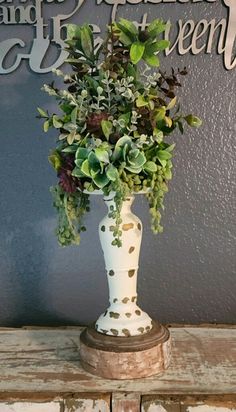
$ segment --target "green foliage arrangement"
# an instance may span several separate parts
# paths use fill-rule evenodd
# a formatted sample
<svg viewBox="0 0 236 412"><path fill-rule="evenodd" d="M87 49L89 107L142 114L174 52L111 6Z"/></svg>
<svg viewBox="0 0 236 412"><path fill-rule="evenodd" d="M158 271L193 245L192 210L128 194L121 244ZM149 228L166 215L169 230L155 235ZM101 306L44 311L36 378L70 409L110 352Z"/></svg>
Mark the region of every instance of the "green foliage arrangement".
<svg viewBox="0 0 236 412"><path fill-rule="evenodd" d="M163 231L160 222L164 196L168 189L168 182L172 177L172 158L175 145L168 142L168 137L177 127L183 134L184 122L193 127L201 126L201 120L192 114L184 115L180 113L180 105L175 94L176 87L180 86L179 77L186 74L186 69L173 71L169 74L163 73L159 68L158 53L169 46L169 42L160 38L167 25L157 18L143 31L138 29L131 21L122 18L108 26L106 37L100 47L95 47L93 32L88 24L80 26L69 24L67 28L66 50L69 52L67 61L73 70L69 75L54 69L55 74L62 77L65 86L61 91L54 84L44 85L43 89L57 100L60 113L51 115L42 109L38 109L40 118L44 119L44 131L53 128L58 130L58 139L56 149L49 155L49 160L57 173L60 182L52 189L54 204L58 211L59 217L57 231L58 240L61 245L79 244L81 231L86 230L82 223L83 214L89 210L89 193L99 190L106 195L115 192L115 207L110 209L110 217L115 219L113 246L121 246L122 237L120 212L123 200L131 193L144 191L149 204L152 230L156 233Z"/></svg>

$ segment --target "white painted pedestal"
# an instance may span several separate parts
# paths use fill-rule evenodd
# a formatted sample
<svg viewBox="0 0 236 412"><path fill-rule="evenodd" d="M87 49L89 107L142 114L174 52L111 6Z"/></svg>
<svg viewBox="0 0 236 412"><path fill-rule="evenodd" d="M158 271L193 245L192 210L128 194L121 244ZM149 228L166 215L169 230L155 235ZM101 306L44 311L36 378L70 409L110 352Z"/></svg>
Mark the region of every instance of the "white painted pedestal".
<svg viewBox="0 0 236 412"><path fill-rule="evenodd" d="M153 321L137 304L137 276L139 256L142 236L142 224L139 218L132 213L131 206L135 196L130 196L123 203L121 210L122 247L111 245L114 238L113 233L116 223L109 213L115 208L114 197L110 195L104 199L109 211L99 225L99 234L106 266L109 289L109 300L110 304L106 311L100 316L93 327L88 328L82 333L80 341L80 349L81 363L86 371L105 378L119 379L139 378L161 373L170 365L171 341L169 331L158 323Z"/></svg>

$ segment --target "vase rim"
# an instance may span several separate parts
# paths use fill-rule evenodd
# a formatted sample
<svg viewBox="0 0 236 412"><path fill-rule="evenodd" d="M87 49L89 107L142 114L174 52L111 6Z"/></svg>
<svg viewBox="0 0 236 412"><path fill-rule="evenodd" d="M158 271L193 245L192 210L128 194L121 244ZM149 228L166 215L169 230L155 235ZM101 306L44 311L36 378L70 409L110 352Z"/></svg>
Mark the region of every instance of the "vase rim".
<svg viewBox="0 0 236 412"><path fill-rule="evenodd" d="M89 191L85 189L84 191L83 189L83 193L90 195L101 195L107 197L113 195L115 195L115 191L113 192L111 192L107 195L105 195L101 189L96 189L92 192ZM152 190L150 189L146 189L148 190L143 190L136 192L131 192L129 195L129 196L140 195L146 194L150 192Z"/></svg>

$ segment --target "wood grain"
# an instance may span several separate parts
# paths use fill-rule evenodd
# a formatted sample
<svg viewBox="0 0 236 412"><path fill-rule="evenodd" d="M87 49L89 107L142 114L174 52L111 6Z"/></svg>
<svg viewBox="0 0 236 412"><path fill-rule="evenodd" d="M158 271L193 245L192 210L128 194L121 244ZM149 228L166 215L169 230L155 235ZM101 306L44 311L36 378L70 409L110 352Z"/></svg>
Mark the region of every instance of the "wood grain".
<svg viewBox="0 0 236 412"><path fill-rule="evenodd" d="M19 394L35 398L47 394L48 398L74 392L79 393L89 392L94 393L129 392L145 394L236 394L236 328L201 328L193 327L171 328L172 342L172 361L168 370L160 377L152 377L144 379L123 381L107 380L92 376L81 368L79 356L79 341L80 333L84 328L79 328L53 329L32 329L28 330L16 329L4 329L0 331L0 399L8 399L10 395L15 398Z"/></svg>
<svg viewBox="0 0 236 412"><path fill-rule="evenodd" d="M80 342L80 350L81 364L86 371L98 376L109 379L138 379L162 373L170 365L171 347L171 339L168 329L156 323L154 323L151 331L140 336L120 337L107 336L98 332L92 327L87 328L82 332Z"/></svg>
<svg viewBox="0 0 236 412"><path fill-rule="evenodd" d="M112 404L111 408L112 412L140 412L140 406L141 398L139 394L135 394L133 393L129 394L123 393L114 393L112 396Z"/></svg>

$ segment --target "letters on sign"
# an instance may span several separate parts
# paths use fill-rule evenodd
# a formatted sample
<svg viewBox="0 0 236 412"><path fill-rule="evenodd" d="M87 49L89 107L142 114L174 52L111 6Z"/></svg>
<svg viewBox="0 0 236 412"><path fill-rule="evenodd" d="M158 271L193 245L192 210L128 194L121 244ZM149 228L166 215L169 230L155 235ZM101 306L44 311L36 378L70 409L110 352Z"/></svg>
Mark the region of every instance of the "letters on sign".
<svg viewBox="0 0 236 412"><path fill-rule="evenodd" d="M63 30L66 24L70 23L70 18L78 13L81 7L85 6L86 0L77 0L73 10L68 14L59 14L51 18L47 25L43 13L43 5L51 3L61 4L67 0L33 0L33 4L25 0L19 0L19 5L14 5L12 0L0 0L0 30L2 30L2 25L30 25L34 27L34 37L31 42L30 45L20 38L12 38L0 41L0 74L9 74L16 70L20 65L23 60L27 60L31 70L37 73L45 73L50 72L52 68L57 68L62 65L67 55L63 49L64 45L63 38ZM222 55L225 68L230 70L236 67L236 58L234 55L234 47L236 35L236 0L222 0L222 4L228 8L228 14L227 18L195 21L191 19L185 21L180 19L177 21L177 34L172 41L173 34L171 30L176 30L172 21L172 26L166 29L165 38L170 40L171 46L164 52L167 56L175 50L181 55L191 52L194 56L200 53L212 53L213 48L217 39L217 53ZM111 20L115 20L118 8L127 4L137 4L141 3L164 4L169 5L176 3L183 5L190 2L196 5L205 1L213 6L218 0L95 0L98 7L103 2L111 7ZM56 45L57 55L50 64L45 62L51 48ZM144 29L148 23L148 16L146 12L142 17L141 23L135 23ZM99 37L100 29L97 25L93 25L94 34L97 34L97 45L101 40ZM9 63L8 56L14 54L14 62Z"/></svg>

